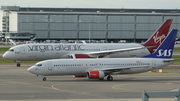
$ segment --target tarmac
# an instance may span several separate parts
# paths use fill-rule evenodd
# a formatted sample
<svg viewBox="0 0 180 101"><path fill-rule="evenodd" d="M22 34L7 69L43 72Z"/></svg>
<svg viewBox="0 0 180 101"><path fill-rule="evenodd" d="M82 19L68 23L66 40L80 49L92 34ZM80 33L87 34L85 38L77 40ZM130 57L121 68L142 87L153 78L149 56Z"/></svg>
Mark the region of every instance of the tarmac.
<svg viewBox="0 0 180 101"><path fill-rule="evenodd" d="M23 63L21 67L16 67L16 65L10 65L0 65L0 101L20 101L18 100L25 101L81 101L119 101L142 101L142 91L146 90L147 92L162 91L177 91L180 87L180 69L164 69L164 73L152 73L148 72L139 74L131 75L113 75L114 81L107 81L106 78L102 81L97 80L99 79L76 78L72 76L47 76L47 81L42 81L42 78L38 77L35 75L28 72L26 69L33 65L24 65ZM149 98L150 101L172 101L176 100L172 97L165 97L161 98Z"/></svg>

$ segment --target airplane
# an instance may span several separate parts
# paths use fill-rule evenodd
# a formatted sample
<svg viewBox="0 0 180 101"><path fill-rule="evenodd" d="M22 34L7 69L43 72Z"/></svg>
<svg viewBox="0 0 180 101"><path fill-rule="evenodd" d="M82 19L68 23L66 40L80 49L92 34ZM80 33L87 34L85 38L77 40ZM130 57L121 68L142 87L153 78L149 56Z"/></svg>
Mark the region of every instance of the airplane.
<svg viewBox="0 0 180 101"><path fill-rule="evenodd" d="M167 37L154 53L144 56L140 58L101 58L81 59L57 59L45 60L37 63L33 66L29 68L28 69L29 72L35 74L39 77L43 77L43 81L46 81L46 77L44 76L64 75L73 75L76 77L86 77L89 79L96 79L103 80L106 75L108 81L112 81L113 79L114 78L110 75L124 74L128 74L146 72L148 71L162 68L168 65L173 63L175 60L171 58L173 52L175 41L177 34L178 29L173 29ZM180 59L176 59L179 60L180 60Z"/></svg>
<svg viewBox="0 0 180 101"><path fill-rule="evenodd" d="M146 42L141 44L135 43L127 43L109 44L105 43L93 44L83 44L69 43L65 44L63 43L43 44L45 43L37 44L25 44L19 45L12 47L6 52L3 54L3 58L9 59L14 61L17 62L17 67L20 67L20 61L39 61L51 59L58 59L71 58L75 59L84 58L110 58L129 57L139 57L144 56L150 54L152 54L166 37L168 34L169 29L173 20L174 19L167 19L157 30Z"/></svg>

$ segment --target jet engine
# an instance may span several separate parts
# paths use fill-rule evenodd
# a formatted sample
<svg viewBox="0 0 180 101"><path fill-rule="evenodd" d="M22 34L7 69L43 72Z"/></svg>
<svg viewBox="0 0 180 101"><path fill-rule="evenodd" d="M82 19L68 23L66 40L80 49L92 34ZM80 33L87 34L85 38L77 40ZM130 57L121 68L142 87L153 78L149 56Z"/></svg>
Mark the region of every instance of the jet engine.
<svg viewBox="0 0 180 101"><path fill-rule="evenodd" d="M94 70L90 70L92 71L87 72L87 78L90 79L95 79L99 78L99 79L103 80L105 75L103 71Z"/></svg>

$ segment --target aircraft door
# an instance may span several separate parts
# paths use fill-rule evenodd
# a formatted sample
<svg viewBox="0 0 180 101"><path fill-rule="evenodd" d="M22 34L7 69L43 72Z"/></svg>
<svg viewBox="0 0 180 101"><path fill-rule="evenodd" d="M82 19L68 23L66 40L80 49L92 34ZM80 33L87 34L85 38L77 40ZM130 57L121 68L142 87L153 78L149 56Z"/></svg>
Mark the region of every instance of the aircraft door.
<svg viewBox="0 0 180 101"><path fill-rule="evenodd" d="M102 63L99 63L99 68L103 67L102 66Z"/></svg>
<svg viewBox="0 0 180 101"><path fill-rule="evenodd" d="M98 63L95 63L95 68L98 68Z"/></svg>
<svg viewBox="0 0 180 101"><path fill-rule="evenodd" d="M21 47L21 54L25 54L25 47Z"/></svg>
<svg viewBox="0 0 180 101"><path fill-rule="evenodd" d="M20 59L24 59L24 56L22 55L25 55L25 47L21 47L19 52L17 52L15 53L19 56L16 56Z"/></svg>
<svg viewBox="0 0 180 101"><path fill-rule="evenodd" d="M48 62L48 70L51 71L53 69L52 62Z"/></svg>
<svg viewBox="0 0 180 101"><path fill-rule="evenodd" d="M155 69L156 65L156 61L154 60L152 60L152 69Z"/></svg>

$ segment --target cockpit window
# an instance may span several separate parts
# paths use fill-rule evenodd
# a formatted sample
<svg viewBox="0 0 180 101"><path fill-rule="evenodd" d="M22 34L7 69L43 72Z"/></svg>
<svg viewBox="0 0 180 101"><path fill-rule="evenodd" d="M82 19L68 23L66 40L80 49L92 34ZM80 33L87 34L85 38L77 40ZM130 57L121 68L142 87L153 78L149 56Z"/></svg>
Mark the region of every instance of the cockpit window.
<svg viewBox="0 0 180 101"><path fill-rule="evenodd" d="M43 65L41 64L37 64L34 66L38 66L39 67Z"/></svg>
<svg viewBox="0 0 180 101"><path fill-rule="evenodd" d="M9 51L13 52L14 50L15 49L10 49L7 51Z"/></svg>

